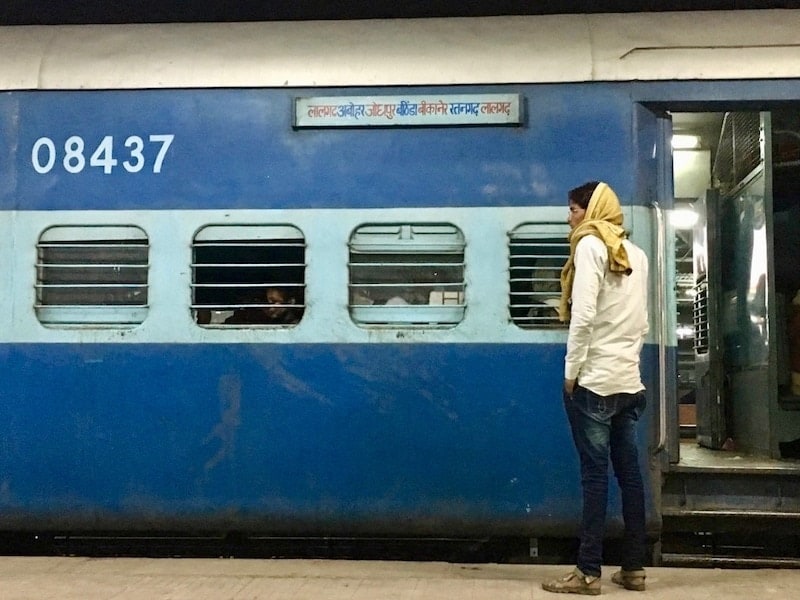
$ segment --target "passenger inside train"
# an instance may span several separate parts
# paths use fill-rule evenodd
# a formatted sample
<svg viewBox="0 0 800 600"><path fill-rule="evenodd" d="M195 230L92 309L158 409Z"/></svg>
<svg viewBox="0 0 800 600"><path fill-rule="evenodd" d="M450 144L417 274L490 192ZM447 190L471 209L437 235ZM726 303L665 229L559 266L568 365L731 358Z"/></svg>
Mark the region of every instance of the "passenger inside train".
<svg viewBox="0 0 800 600"><path fill-rule="evenodd" d="M294 324L298 323L302 315L301 309L298 305L297 298L284 288L274 287L267 287L263 295L253 298L249 298L242 304L248 304L234 310L232 315L225 319L224 324Z"/></svg>

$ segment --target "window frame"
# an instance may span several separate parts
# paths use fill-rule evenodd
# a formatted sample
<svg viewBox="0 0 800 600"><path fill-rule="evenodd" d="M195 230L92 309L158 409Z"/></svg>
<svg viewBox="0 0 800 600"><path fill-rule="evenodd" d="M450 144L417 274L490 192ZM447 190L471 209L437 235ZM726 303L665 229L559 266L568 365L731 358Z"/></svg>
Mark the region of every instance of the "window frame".
<svg viewBox="0 0 800 600"><path fill-rule="evenodd" d="M307 245L305 235L299 227L287 223L221 224L210 223L199 228L192 237L191 288L190 308L195 325L206 328L261 328L294 327L301 321L305 311L305 298L307 259ZM257 262L208 262L207 258L217 252L224 257L225 253L221 248L231 248L229 255L256 256ZM291 303L273 303L257 297L270 288L281 288L287 297L296 300ZM273 248L281 254L302 256L300 260L266 260L268 253L261 257L258 248ZM274 321L264 312L275 308L285 309L297 317L290 322ZM197 276L200 270L220 274L227 270L225 278L239 271L241 278L232 277L225 281L216 281ZM236 315L248 312L252 317L242 321L225 323ZM281 270L301 274L283 281L281 274L270 275ZM234 302L225 299L240 295ZM207 323L204 310L209 313ZM198 253L207 255L198 259Z"/></svg>
<svg viewBox="0 0 800 600"><path fill-rule="evenodd" d="M568 328L568 324L559 320L557 311L561 296L560 273L569 256L569 224L561 222L526 222L518 225L508 232L509 299L508 308L509 319L518 327L525 330L534 330ZM539 260L547 261L553 264L537 264ZM519 248L521 252L515 252L515 248ZM522 264L527 262L534 264Z"/></svg>
<svg viewBox="0 0 800 600"><path fill-rule="evenodd" d="M133 328L143 323L149 312L149 296L150 242L147 233L139 226L128 224L58 224L47 227L39 234L36 246L36 274L34 311L38 320L43 326L53 328ZM132 252L132 261L114 259L114 250L129 251L144 247L144 260L137 260L136 250ZM80 270L95 274L94 280L72 281L69 272ZM78 298L85 296L86 301L61 302L48 300L48 296L57 296L70 294ZM131 273L131 279L135 278L137 271L142 281L116 281L115 272L120 274ZM131 300L120 302L114 291L130 289ZM105 302L91 301L104 292L107 298ZM63 270L62 276L47 277L49 271L56 273ZM89 251L85 257L80 256L85 250L98 249L94 255ZM110 256L103 260L102 250L106 250ZM82 260L73 263L70 254ZM53 261L60 250L60 262Z"/></svg>
<svg viewBox="0 0 800 600"><path fill-rule="evenodd" d="M362 223L354 229L348 241L348 311L353 322L360 327L425 328L453 328L463 321L466 310L466 266L465 259L466 239L461 229L452 223L397 221L380 223L376 222ZM392 271L396 276L405 273L409 279L392 280Z"/></svg>

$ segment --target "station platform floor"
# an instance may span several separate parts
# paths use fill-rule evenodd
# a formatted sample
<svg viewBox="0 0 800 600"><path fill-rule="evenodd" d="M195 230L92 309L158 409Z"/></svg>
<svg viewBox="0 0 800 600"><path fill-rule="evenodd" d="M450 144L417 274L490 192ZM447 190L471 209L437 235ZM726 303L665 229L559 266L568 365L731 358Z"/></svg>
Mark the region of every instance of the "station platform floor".
<svg viewBox="0 0 800 600"><path fill-rule="evenodd" d="M427 562L358 561L352 560L232 559L35 557L0 557L0 599L5 600L161 600L239 600L243 599L288 600L407 600L499 600L563 598L575 595L553 594L541 590L541 582L567 572L571 566L545 565L468 564ZM784 569L733 570L674 568L649 568L646 593L625 590L609 582L613 567L604 567L602 598L692 599L782 599L800 598L800 570Z"/></svg>

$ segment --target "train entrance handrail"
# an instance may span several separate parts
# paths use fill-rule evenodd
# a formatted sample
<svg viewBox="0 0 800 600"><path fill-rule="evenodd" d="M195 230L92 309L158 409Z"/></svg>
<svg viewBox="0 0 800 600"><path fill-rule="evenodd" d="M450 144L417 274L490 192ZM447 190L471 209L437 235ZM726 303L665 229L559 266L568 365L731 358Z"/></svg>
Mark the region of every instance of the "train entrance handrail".
<svg viewBox="0 0 800 600"><path fill-rule="evenodd" d="M656 331L658 350L659 407L659 434L658 443L653 453L657 454L663 451L666 445L668 432L667 427L666 352L667 327L665 290L667 285L664 258L666 254L666 226L663 211L657 201L652 203L656 215L657 239L656 243L657 301L658 326Z"/></svg>

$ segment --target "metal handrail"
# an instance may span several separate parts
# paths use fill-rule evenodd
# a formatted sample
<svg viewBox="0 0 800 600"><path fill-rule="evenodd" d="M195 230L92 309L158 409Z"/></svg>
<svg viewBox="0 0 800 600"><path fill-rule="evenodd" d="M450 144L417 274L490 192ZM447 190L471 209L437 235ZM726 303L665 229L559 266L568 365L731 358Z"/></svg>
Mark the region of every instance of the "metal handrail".
<svg viewBox="0 0 800 600"><path fill-rule="evenodd" d="M658 443L653 454L663 451L666 445L668 432L667 424L666 345L667 334L666 301L665 295L667 286L665 265L666 247L666 226L663 211L657 201L652 203L655 212L657 229L657 249L656 256L658 325L657 329L658 359L659 394L659 436Z"/></svg>

